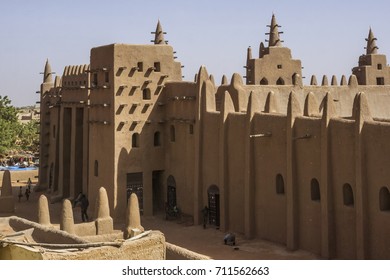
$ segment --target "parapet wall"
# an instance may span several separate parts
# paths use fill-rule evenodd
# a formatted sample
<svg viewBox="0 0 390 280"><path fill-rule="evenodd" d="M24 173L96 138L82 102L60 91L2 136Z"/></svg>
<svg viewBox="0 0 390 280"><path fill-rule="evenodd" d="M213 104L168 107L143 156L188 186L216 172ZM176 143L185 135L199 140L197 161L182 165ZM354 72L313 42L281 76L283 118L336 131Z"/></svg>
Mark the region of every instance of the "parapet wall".
<svg viewBox="0 0 390 280"><path fill-rule="evenodd" d="M121 247L106 246L95 248L86 249L81 251L73 252L61 252L47 251L42 253L42 259L45 260L164 260L166 255L165 238L161 232L153 231L149 235L137 240L124 242Z"/></svg>
<svg viewBox="0 0 390 280"><path fill-rule="evenodd" d="M200 254L194 252L186 249L167 242L166 243L166 259L169 260L209 260L211 259L207 256Z"/></svg>

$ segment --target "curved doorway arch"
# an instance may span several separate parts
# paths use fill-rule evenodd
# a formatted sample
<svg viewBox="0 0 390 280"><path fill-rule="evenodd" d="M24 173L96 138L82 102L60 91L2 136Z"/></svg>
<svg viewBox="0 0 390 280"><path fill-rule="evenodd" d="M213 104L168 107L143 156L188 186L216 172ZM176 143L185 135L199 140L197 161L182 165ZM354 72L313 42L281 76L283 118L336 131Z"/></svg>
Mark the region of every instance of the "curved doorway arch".
<svg viewBox="0 0 390 280"><path fill-rule="evenodd" d="M212 185L208 188L207 192L208 196L209 217L209 224L212 225L219 227L220 225L220 196L219 189L216 185Z"/></svg>

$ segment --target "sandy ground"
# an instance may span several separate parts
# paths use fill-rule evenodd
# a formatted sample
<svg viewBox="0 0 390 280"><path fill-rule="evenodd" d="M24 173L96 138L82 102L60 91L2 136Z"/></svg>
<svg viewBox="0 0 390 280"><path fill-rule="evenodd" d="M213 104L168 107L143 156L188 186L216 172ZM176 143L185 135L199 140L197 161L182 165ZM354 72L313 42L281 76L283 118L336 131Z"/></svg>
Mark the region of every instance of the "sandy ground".
<svg viewBox="0 0 390 280"><path fill-rule="evenodd" d="M208 227L204 230L202 225L188 225L184 222L179 220L165 220L165 215L161 214L159 215L146 217L142 216L142 224L146 230L150 229L159 230L164 233L167 241L171 243L210 257L214 259L224 259L259 260L263 259L280 260L280 259L293 260L319 259L319 257L311 253L299 250L293 252L286 250L284 246L258 239L246 240L242 235L236 235L236 246L228 246L223 244L223 238L225 233L213 227ZM36 183L34 172L25 172L24 177L22 171L18 171L17 176L11 173L11 178L13 186L13 192L15 199L15 212L13 215L25 218L34 221L38 219L37 215L38 209L37 203L39 196L43 193L33 192L28 201L23 197L19 203L17 196L20 185L24 189L29 177ZM49 204L51 219L52 224L59 224L61 208L61 203ZM74 210L74 217L75 223L81 223L80 209L77 206ZM117 230L123 228L123 224L119 223L114 225ZM4 214L0 213L0 217L8 216L11 214ZM0 174L1 179L3 174Z"/></svg>

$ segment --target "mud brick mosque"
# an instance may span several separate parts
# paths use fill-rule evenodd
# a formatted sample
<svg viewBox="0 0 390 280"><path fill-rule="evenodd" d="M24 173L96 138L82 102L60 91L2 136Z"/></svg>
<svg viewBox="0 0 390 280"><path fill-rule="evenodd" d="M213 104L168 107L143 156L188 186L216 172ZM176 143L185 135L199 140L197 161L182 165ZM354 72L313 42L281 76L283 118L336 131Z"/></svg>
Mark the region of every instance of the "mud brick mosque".
<svg viewBox="0 0 390 280"><path fill-rule="evenodd" d="M254 55L251 48L247 49L246 76L235 74L229 80L224 76L218 86L203 65L193 81L182 81L181 63L176 60L173 48L165 42L162 26L158 23L152 45L113 44L93 48L90 53L90 64L66 66L62 75L53 79L50 64L46 62L40 98L41 112L39 187L50 192L52 202L75 197L82 190L91 201L95 201L101 186L106 188L113 218L124 216L129 195L134 192L138 195L142 215L154 215L168 207L178 206L182 213L191 216L197 225L202 221L201 210L207 205L210 209L210 223L224 231L242 233L249 238L260 238L281 244L292 250L303 249L328 258L355 259L390 259L390 70L385 55L379 53L372 30L369 31L365 53L358 58L358 63L348 77L311 77L310 85L303 85L301 60L292 58L290 49L282 44L277 20L272 16L267 43L260 43L259 51Z"/></svg>

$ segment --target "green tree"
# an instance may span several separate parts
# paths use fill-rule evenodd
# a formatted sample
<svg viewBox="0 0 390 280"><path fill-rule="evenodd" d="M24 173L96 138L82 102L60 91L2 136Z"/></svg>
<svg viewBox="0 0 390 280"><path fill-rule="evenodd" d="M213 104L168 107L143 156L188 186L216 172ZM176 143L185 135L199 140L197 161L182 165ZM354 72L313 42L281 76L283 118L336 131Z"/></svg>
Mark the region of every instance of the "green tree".
<svg viewBox="0 0 390 280"><path fill-rule="evenodd" d="M34 153L38 153L39 151L39 124L37 121L33 120L25 124L21 124L19 125L19 129L17 145L17 149L20 151L29 151Z"/></svg>
<svg viewBox="0 0 390 280"><path fill-rule="evenodd" d="M19 129L19 125L17 119L17 109L11 105L11 101L7 96L3 96L5 97L0 96L0 155L4 155L6 153L11 149L15 148L15 144L17 139L17 133Z"/></svg>

